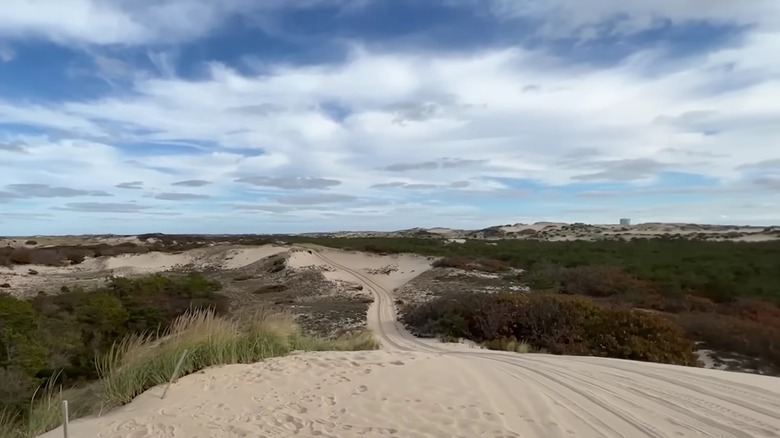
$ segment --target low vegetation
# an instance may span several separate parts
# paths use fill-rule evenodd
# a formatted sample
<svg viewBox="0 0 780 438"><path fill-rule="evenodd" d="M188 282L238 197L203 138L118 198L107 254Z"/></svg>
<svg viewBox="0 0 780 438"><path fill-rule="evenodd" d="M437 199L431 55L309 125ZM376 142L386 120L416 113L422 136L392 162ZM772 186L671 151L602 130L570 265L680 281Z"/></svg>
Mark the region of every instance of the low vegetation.
<svg viewBox="0 0 780 438"><path fill-rule="evenodd" d="M291 238L327 246L383 253L411 253L442 257L435 266L502 274L506 267L524 270L512 279L522 281L536 293L552 293L587 298L600 307L620 312L643 311L681 328L686 338L703 348L755 359L754 368L766 373L780 375L780 271L780 241L754 242L719 242L678 239L639 239L631 241L583 241L555 242L528 240L469 240L462 244L445 244L440 238ZM499 345L506 340L479 338L479 342L491 342ZM420 321L415 321L412 327L423 328ZM520 334L515 340L521 344L525 341ZM547 348L534 344L533 348Z"/></svg>
<svg viewBox="0 0 780 438"><path fill-rule="evenodd" d="M29 376L36 366L23 367L46 356L38 354L31 356L32 360L23 360L20 342L4 352L14 352L18 363L0 368L0 395L6 399L0 410L0 438L33 437L61 425L60 403L67 398L71 407L71 418L94 414L128 403L139 394L171 379L179 359L184 358L177 376L183 376L216 364L253 363L269 357L285 355L297 350L355 350L376 349L379 345L370 333L362 331L351 333L334 340L321 339L305 336L290 315L273 314L261 311L241 320L219 315L216 309L211 307L201 307L197 310L187 311L173 319L164 330L130 332L109 344L105 351L97 350L94 358L97 380L90 382L65 381L57 374L50 376L44 384ZM21 301L10 301L5 296L0 308L11 309L19 316L14 321L0 314L1 327L7 327L6 322L24 321L34 314L34 308ZM112 315L116 315L118 307L101 305ZM18 384L19 379L29 379L29 385ZM46 350L36 349L40 354ZM34 383L41 385L36 390Z"/></svg>
<svg viewBox="0 0 780 438"><path fill-rule="evenodd" d="M541 289L555 286L556 274L559 269L586 266L616 267L638 279L653 282L665 295L680 295L687 294L707 297L720 302L733 301L741 297L757 297L780 304L780 270L777 265L780 255L780 241L754 242L710 242L679 239L639 239L632 241L573 241L499 240L495 241L469 240L462 244L445 244L442 239L420 238L331 238L287 237L286 241L315 243L319 245L388 254L399 253L414 253L428 256L459 257L463 260L480 260L491 259L514 268L524 269L540 283L534 288Z"/></svg>
<svg viewBox="0 0 780 438"><path fill-rule="evenodd" d="M272 243L271 239L255 235L233 235L229 236L209 235L179 235L145 234L136 237L142 244L128 241L116 244L105 243L84 245L65 245L42 247L36 247L38 242L30 240L25 242L26 246L14 247L0 247L0 266L27 265L59 266L76 265L81 263L89 257L115 256L126 254L141 254L154 251L158 252L173 253L200 248L216 243L225 242L240 245L260 245Z"/></svg>
<svg viewBox="0 0 780 438"><path fill-rule="evenodd" d="M468 339L495 349L520 351L539 350L555 354L589 355L693 366L696 362L693 354L694 344L686 338L682 329L666 318L638 311L600 307L586 298L544 294L519 294L515 293L483 294L463 293L439 298L408 310L403 316L402 321L418 335Z"/></svg>

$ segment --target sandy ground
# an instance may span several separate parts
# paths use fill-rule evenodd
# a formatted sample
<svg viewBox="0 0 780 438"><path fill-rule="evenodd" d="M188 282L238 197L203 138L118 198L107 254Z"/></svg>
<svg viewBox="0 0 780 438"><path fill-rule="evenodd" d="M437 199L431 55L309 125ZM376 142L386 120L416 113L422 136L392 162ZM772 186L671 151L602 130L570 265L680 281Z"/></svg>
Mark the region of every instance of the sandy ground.
<svg viewBox="0 0 780 438"><path fill-rule="evenodd" d="M722 437L751 438L780 436L780 378L600 358L504 353L413 338L396 322L392 291L428 266L424 258L397 256L398 270L386 270L387 258L334 251L302 251L291 258L296 267L315 265L328 269L332 278L359 282L376 297L368 313L369 325L383 343L383 351L303 354L247 365L236 365L214 368L178 380L165 400L161 400L162 387L152 389L127 406L98 418L72 422L70 436L79 437L361 437L395 436L400 437ZM62 437L60 428L43 436L47 438Z"/></svg>

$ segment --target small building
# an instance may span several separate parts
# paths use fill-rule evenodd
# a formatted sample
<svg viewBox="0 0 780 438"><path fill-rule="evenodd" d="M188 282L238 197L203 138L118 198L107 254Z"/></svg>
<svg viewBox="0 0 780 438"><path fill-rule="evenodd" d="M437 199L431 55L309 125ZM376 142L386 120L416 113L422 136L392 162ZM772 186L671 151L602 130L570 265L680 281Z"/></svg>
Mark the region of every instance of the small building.
<svg viewBox="0 0 780 438"><path fill-rule="evenodd" d="M631 221L630 218L620 218L619 220L619 224L622 226L629 226L631 225Z"/></svg>

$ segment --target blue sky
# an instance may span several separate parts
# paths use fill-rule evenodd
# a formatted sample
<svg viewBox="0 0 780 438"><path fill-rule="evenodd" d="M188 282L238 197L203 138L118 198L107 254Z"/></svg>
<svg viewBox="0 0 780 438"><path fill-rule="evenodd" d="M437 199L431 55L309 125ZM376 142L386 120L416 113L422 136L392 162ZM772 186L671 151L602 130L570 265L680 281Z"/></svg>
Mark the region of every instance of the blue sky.
<svg viewBox="0 0 780 438"><path fill-rule="evenodd" d="M0 235L87 233L190 232L286 232L445 226L471 229L498 224L551 220L611 223L626 215L636 222L655 221L755 224L780 224L780 56L780 1L754 0L749 9L735 1L619 0L297 0L5 0L0 13Z"/></svg>

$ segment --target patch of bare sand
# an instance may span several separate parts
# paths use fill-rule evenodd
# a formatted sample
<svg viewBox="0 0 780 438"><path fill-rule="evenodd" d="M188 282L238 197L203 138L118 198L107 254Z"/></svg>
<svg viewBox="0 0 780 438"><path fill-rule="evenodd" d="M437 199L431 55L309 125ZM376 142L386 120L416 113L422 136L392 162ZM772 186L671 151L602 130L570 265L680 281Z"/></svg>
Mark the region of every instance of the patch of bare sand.
<svg viewBox="0 0 780 438"><path fill-rule="evenodd" d="M342 265L359 272L389 290L395 289L431 268L432 258L408 254L382 256L365 253L323 249L319 249L318 252L337 264ZM289 268L298 269L308 268L321 270L326 278L331 281L354 281L355 277L351 274L327 263L308 250L298 250L292 252L287 264Z"/></svg>
<svg viewBox="0 0 780 438"><path fill-rule="evenodd" d="M125 407L100 417L74 421L70 425L70 436L107 438L176 437L323 437L344 438L368 436L427 437L536 437L540 438L597 437L692 437L709 436L747 438L774 437L780 429L778 414L780 379L719 371L595 358L490 352L460 346L448 348L449 352L419 351L326 352L295 355L248 365L232 365L213 368L183 378L173 385L165 400L161 400L162 386L149 390ZM62 437L61 428L41 436L45 438Z"/></svg>
<svg viewBox="0 0 780 438"><path fill-rule="evenodd" d="M141 395L129 405L101 417L71 422L69 430L72 437L194 437L269 437L314 436L347 438L360 436L437 437L504 436L501 416L486 409L492 401L477 387L469 384L468 377L449 366L447 358L425 353L395 353L373 351L369 352L330 352L296 355L249 365L232 365L209 369L204 372L184 377L171 388L165 400L160 399L164 387L154 388ZM41 436L45 438L60 438L63 430L58 429Z"/></svg>
<svg viewBox="0 0 780 438"><path fill-rule="evenodd" d="M224 269L237 269L255 263L268 257L282 253L290 249L286 247L273 245L256 246L232 249L225 254L225 259L221 266Z"/></svg>

